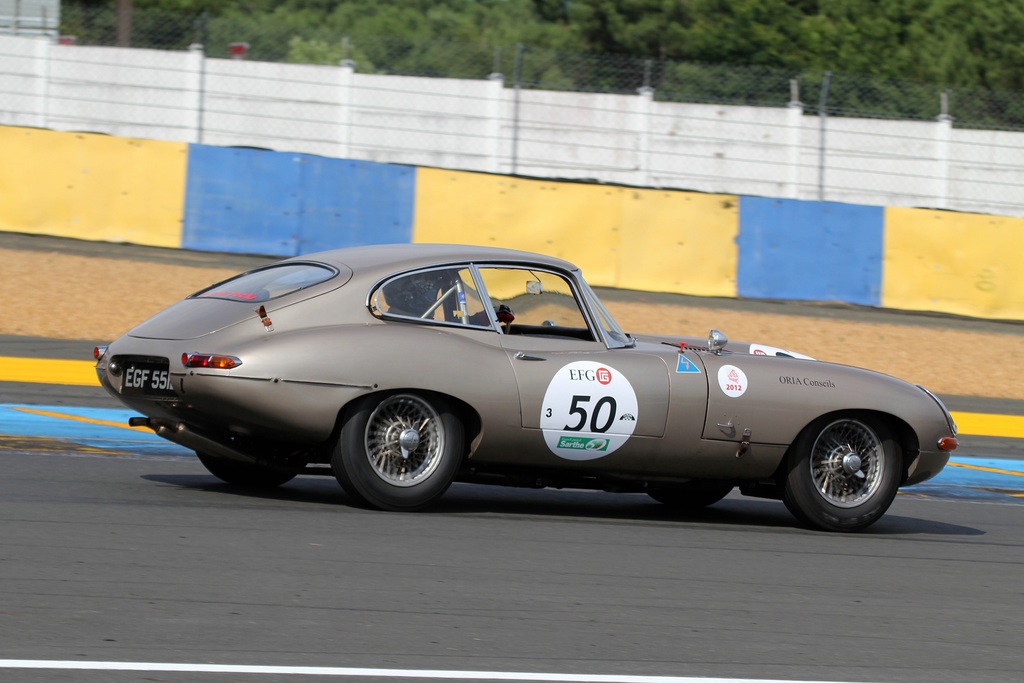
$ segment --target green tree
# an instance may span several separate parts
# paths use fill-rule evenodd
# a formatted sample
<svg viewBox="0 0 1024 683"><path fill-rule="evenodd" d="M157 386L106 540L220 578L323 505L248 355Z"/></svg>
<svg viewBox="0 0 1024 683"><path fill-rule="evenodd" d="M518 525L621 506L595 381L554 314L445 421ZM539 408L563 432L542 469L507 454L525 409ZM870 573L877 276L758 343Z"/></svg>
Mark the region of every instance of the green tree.
<svg viewBox="0 0 1024 683"><path fill-rule="evenodd" d="M580 33L585 49L598 52L652 57L660 59L678 57L686 52L687 28L697 20L691 9L694 0L579 0L570 4L568 15L573 28Z"/></svg>
<svg viewBox="0 0 1024 683"><path fill-rule="evenodd" d="M334 59L346 35L363 40L372 35L407 67L420 59L425 72L437 72L463 52L466 61L491 60L500 48L503 62L511 56L517 43L528 45L531 52L570 51L633 56L637 58L780 68L795 72L828 70L883 78L927 81L955 87L1024 90L1024 3L1007 0L131 0L137 19L136 36L149 23L186 26L201 15L206 23L206 43L216 55L220 45L240 40L251 43L254 59ZM109 14L99 18L81 14L80 9L113 11L119 0L64 0L62 18L79 33L97 35L101 43L115 23ZM190 30L182 29L183 37L158 46L174 47L191 42ZM179 20L143 18L145 12L182 16ZM383 66L382 55L364 54L366 60Z"/></svg>
<svg viewBox="0 0 1024 683"><path fill-rule="evenodd" d="M784 0L695 0L693 11L696 19L687 32L687 48L681 58L703 62L781 67L803 65L806 57L801 25L804 16L795 2Z"/></svg>
<svg viewBox="0 0 1024 683"><path fill-rule="evenodd" d="M1001 89L1024 90L1024 5L1016 2L999 2L995 0L933 0L919 18L914 54L919 70L918 77L953 85Z"/></svg>

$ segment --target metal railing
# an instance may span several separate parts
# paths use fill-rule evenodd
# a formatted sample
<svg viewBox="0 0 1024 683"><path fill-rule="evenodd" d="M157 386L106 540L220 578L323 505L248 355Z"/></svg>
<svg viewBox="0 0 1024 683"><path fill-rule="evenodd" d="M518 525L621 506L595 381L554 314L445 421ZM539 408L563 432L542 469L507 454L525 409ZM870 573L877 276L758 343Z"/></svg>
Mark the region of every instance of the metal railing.
<svg viewBox="0 0 1024 683"><path fill-rule="evenodd" d="M825 71L701 64L616 55L566 52L525 45L494 45L439 39L415 42L387 36L342 36L327 27L260 23L243 19L136 9L127 21L112 8L85 8L76 5L65 7L60 14L60 35L79 45L114 46L175 50L202 44L208 58L243 57L258 61L333 64L349 59L360 73L480 79L492 73L506 74L506 80L520 88L584 92L631 93L640 88L651 88L659 101L761 106L787 106L791 100L790 84L796 81L810 104L823 100L813 95L825 86ZM959 87L872 77L838 71L829 72L827 114L847 117L922 120L951 115L957 127L1024 131L1024 93ZM807 114L819 114L816 104L803 105Z"/></svg>

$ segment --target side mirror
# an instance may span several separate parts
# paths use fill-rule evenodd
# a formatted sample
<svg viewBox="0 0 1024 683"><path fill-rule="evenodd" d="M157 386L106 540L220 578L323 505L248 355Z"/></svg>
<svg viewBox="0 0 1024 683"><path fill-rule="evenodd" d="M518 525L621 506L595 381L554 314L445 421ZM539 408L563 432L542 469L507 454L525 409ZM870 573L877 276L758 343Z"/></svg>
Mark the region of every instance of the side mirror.
<svg viewBox="0 0 1024 683"><path fill-rule="evenodd" d="M713 328L709 333L708 338L708 346L709 350L716 354L720 354L727 344L728 343L728 339L725 334Z"/></svg>

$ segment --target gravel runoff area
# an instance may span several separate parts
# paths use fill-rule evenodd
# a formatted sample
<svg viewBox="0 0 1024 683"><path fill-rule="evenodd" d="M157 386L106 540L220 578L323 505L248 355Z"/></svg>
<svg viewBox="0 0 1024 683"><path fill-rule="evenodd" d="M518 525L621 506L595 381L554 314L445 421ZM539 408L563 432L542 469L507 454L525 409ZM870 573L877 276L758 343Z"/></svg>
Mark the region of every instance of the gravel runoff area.
<svg viewBox="0 0 1024 683"><path fill-rule="evenodd" d="M617 290L599 290L609 309L626 330L704 337L711 328L722 330L730 339L760 342L801 352L823 360L870 368L925 386L942 395L1024 400L1024 323L981 320L933 314L909 313L840 305L722 299ZM6 301L0 320L0 335L85 340L104 342L116 338L141 321L200 288L251 267L277 260L268 257L205 253L5 233L0 233L0 270Z"/></svg>

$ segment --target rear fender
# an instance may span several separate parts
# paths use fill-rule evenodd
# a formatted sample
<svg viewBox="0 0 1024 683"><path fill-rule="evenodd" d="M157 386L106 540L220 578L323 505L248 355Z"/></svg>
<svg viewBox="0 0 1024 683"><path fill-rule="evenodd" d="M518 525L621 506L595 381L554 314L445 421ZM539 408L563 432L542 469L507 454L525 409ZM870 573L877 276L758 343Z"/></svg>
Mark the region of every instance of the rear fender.
<svg viewBox="0 0 1024 683"><path fill-rule="evenodd" d="M469 404L459 398L441 393L417 388L405 387L372 392L368 394L362 394L349 401L339 409L335 425L329 440L329 447L336 443L340 436L341 430L348 419L355 404L368 396L372 396L383 400L386 396L403 393L411 393L423 396L429 400L432 397L439 397L448 402L463 425L464 433L464 457L471 457L482 436L482 420L480 414Z"/></svg>

